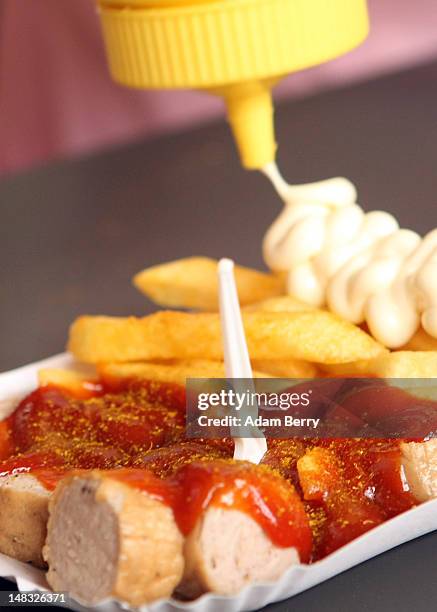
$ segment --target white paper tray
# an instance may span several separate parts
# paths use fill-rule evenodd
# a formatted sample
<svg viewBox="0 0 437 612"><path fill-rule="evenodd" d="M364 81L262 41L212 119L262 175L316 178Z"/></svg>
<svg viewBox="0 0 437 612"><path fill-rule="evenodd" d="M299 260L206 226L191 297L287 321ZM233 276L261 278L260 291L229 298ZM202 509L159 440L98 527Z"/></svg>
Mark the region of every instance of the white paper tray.
<svg viewBox="0 0 437 612"><path fill-rule="evenodd" d="M288 598L314 586L358 564L401 544L437 529L437 499L421 505L383 524L353 541L325 559L310 566L302 565L291 568L277 583L250 586L235 597L222 597L208 594L191 603L182 603L175 600L160 601L142 608L142 612L173 612L177 610L189 610L195 612L237 612L245 610L256 610L268 604ZM9 410L10 399L21 397L37 386L37 371L44 367L65 368L74 368L74 361L68 355L63 354L0 375L0 414ZM43 572L0 554L0 577L8 578L16 581L20 591L44 590L48 589ZM112 601L101 604L93 609L105 612L114 612L126 607L120 603ZM68 606L79 611L86 609L72 601Z"/></svg>

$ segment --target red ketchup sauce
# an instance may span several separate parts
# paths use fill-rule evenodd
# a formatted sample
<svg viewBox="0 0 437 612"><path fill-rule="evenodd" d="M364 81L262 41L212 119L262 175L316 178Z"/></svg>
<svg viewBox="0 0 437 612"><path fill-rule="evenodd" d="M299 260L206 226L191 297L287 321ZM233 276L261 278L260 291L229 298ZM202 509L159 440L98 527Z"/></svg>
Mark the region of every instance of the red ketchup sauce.
<svg viewBox="0 0 437 612"><path fill-rule="evenodd" d="M410 490L406 481L402 461L402 444L409 442L424 442L437 431L437 402L416 397L399 388L389 386L381 379L348 382L332 397L335 406L330 408L344 422L359 426L364 423L381 434L381 438L371 439L315 439L271 440L263 463L271 466L293 483L303 498L312 529L314 542L313 559L320 559L382 522L415 506L418 502ZM390 439L392 435L398 435L399 429L407 435L401 439Z"/></svg>
<svg viewBox="0 0 437 612"><path fill-rule="evenodd" d="M52 386L41 387L24 399L9 418L0 423L0 475L30 472L51 490L68 471L105 469L112 477L145 491L172 507L179 527L185 535L191 531L202 512L210 505L239 510L253 517L277 546L298 548L302 562L320 559L385 520L414 506L417 502L404 483L400 440L308 439L270 440L268 452L261 466L232 461L233 445L231 440L188 440L184 438L185 416L185 390L180 386L153 382L135 381L118 382L106 380L78 391ZM390 390L379 381L352 392L342 391L336 399L336 408L341 417L381 427L400 416L408 423L417 417L417 399L400 390ZM421 403L432 422L437 403L427 400Z"/></svg>
<svg viewBox="0 0 437 612"><path fill-rule="evenodd" d="M403 473L399 440L361 440L345 439L331 440L327 439L313 440L271 440L268 452L262 462L271 466L293 483L303 500L313 534L313 561L322 558L386 520L413 507L417 501L405 485Z"/></svg>
<svg viewBox="0 0 437 612"><path fill-rule="evenodd" d="M77 392L54 386L41 387L25 398L7 420L3 422L0 432L0 475L30 472L52 491L66 474L101 468L114 478L145 491L172 507L177 522L184 535L191 531L203 511L210 505L236 509L248 514L259 524L274 543L282 547L296 546L303 561L309 561L312 539L307 516L299 496L290 484L270 469L232 461L233 445L231 440L184 440L185 410L185 394L183 388L173 385L131 381L123 384L105 381L91 390Z"/></svg>
<svg viewBox="0 0 437 612"><path fill-rule="evenodd" d="M262 528L274 544L281 547L296 547L303 562L309 562L312 546L312 536L307 515L297 492L285 480L268 468L247 463L204 457L204 459L187 463L170 477L160 479L143 470L116 470L110 472L111 477L142 490L146 491L172 507L176 521L182 533L186 535L191 532L202 513L210 506L238 510L251 516Z"/></svg>
<svg viewBox="0 0 437 612"><path fill-rule="evenodd" d="M77 391L53 386L42 386L26 397L9 417L0 424L0 474L16 471L30 471L49 487L53 488L59 478L71 469L111 469L130 466L150 449L170 443L183 436L185 420L185 393L183 388L175 385L130 381L119 383L106 381L94 386L92 392L88 387Z"/></svg>

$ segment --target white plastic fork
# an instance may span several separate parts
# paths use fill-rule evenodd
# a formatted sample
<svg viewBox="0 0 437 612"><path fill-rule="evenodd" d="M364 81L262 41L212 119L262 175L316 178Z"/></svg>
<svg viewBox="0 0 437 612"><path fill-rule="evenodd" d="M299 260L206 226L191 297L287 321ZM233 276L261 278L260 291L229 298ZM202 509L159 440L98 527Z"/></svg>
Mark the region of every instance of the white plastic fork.
<svg viewBox="0 0 437 612"><path fill-rule="evenodd" d="M225 258L220 260L218 266L220 310L222 337L224 352L225 371L227 379L238 379L253 380L253 375L243 325L234 274L234 261ZM266 440L261 431L254 427L253 432L255 437L246 438L238 437L238 428L233 428L232 433L235 444L234 459L243 460L258 464L268 449ZM257 404L252 404L251 414L258 415L258 408ZM254 387L245 383L243 391L254 391ZM234 388L239 383L233 383ZM237 434L234 438L234 430Z"/></svg>

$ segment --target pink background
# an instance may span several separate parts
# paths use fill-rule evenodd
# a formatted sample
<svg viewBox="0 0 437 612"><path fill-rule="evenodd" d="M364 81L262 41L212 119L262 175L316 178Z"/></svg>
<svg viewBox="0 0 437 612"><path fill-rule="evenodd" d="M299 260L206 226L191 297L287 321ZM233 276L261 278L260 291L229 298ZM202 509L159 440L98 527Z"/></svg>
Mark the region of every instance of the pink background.
<svg viewBox="0 0 437 612"><path fill-rule="evenodd" d="M2 0L0 7L0 173L20 170L55 158L78 154L167 131L181 129L223 114L221 102L206 95L193 92L137 92L121 88L112 83L107 72L97 18L92 0ZM345 57L290 77L279 87L278 96L301 96L323 89L330 88L425 61L437 56L437 0L369 0L372 25L371 36L362 47Z"/></svg>

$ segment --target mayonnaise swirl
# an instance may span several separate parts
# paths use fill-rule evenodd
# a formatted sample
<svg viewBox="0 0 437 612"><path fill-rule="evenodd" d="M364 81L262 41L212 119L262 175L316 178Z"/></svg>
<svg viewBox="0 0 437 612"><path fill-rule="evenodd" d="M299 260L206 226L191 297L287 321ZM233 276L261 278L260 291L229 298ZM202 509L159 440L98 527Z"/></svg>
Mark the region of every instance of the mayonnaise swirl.
<svg viewBox="0 0 437 612"><path fill-rule="evenodd" d="M389 348L397 348L409 341L421 324L430 335L437 338L437 228L422 239L416 232L400 228L395 218L386 212L378 211L366 213L356 204L357 194L353 183L342 177L306 185L290 186L282 178L275 164L270 164L264 170L285 203L284 209L265 235L263 247L265 261L272 270L286 272L288 293L305 302L317 306L326 306L335 313L356 324L366 321L373 336Z"/></svg>

